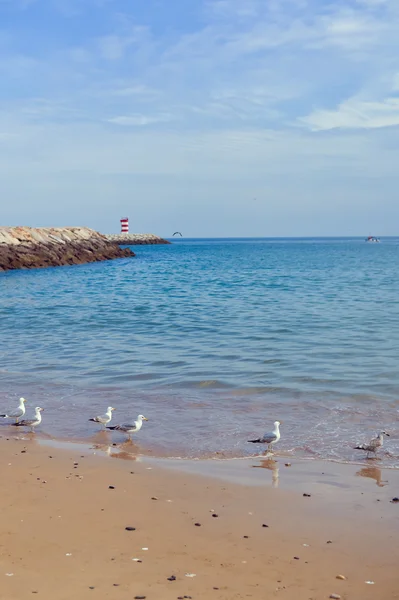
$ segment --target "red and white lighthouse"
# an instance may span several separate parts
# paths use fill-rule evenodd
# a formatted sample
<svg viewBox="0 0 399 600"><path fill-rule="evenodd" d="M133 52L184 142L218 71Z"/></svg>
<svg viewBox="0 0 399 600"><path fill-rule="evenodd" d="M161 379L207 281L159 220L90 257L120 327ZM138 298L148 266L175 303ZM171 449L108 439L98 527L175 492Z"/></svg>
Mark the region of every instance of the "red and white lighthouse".
<svg viewBox="0 0 399 600"><path fill-rule="evenodd" d="M129 233L129 219L127 218L122 218L121 220L120 218L121 226L121 233Z"/></svg>

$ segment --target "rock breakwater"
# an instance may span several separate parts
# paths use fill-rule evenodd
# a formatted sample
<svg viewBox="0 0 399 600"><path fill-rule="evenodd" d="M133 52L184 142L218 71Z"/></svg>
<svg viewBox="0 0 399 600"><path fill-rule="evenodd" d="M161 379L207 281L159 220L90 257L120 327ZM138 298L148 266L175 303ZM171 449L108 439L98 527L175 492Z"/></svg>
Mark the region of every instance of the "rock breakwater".
<svg viewBox="0 0 399 600"><path fill-rule="evenodd" d="M110 241L118 243L120 245L147 245L166 244L170 244L170 242L160 237L153 234L145 234L123 233L118 234L107 234L105 237Z"/></svg>
<svg viewBox="0 0 399 600"><path fill-rule="evenodd" d="M123 249L116 243L105 236L89 228L81 227L47 228L13 227L0 227L0 271L80 264L134 256L133 252L127 248Z"/></svg>

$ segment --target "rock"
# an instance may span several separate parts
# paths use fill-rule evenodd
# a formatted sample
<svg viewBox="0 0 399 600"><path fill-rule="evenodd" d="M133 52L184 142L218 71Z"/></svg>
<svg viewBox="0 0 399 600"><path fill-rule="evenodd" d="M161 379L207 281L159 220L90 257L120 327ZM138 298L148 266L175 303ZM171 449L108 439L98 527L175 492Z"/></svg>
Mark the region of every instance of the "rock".
<svg viewBox="0 0 399 600"><path fill-rule="evenodd" d="M285 463L286 468L287 467L290 467L291 465L291 463Z"/></svg>
<svg viewBox="0 0 399 600"><path fill-rule="evenodd" d="M269 526L266 524L262 524L263 529L264 528L268 528Z"/></svg>
<svg viewBox="0 0 399 600"><path fill-rule="evenodd" d="M303 493L303 497L311 497L311 494Z"/></svg>
<svg viewBox="0 0 399 600"><path fill-rule="evenodd" d="M160 237L153 234L145 234L123 233L118 234L108 234L104 237L111 242L115 242L120 245L149 245L170 244L170 242Z"/></svg>
<svg viewBox="0 0 399 600"><path fill-rule="evenodd" d="M341 598L341 596L337 594L330 594L329 598L335 600L340 600Z"/></svg>
<svg viewBox="0 0 399 600"><path fill-rule="evenodd" d="M296 560L300 560L300 558L296 556L294 556L295 561Z"/></svg>
<svg viewBox="0 0 399 600"><path fill-rule="evenodd" d="M399 503L399 497L394 497L393 499L392 497L391 503Z"/></svg>
<svg viewBox="0 0 399 600"><path fill-rule="evenodd" d="M250 537L248 535L244 535L243 537L244 539L248 539Z"/></svg>
<svg viewBox="0 0 399 600"><path fill-rule="evenodd" d="M28 227L0 227L0 271L70 265L101 261L118 258L135 256L133 252L127 248L123 249L117 244L94 230L82 227L44 228L37 229Z"/></svg>
<svg viewBox="0 0 399 600"><path fill-rule="evenodd" d="M341 580L345 580L347 579L344 575L340 574L339 573L336 577L336 579Z"/></svg>
<svg viewBox="0 0 399 600"><path fill-rule="evenodd" d="M218 514L214 513L212 515L213 518L218 518Z"/></svg>
<svg viewBox="0 0 399 600"><path fill-rule="evenodd" d="M196 528L197 527L201 527L201 524L199 523L195 523Z"/></svg>
<svg viewBox="0 0 399 600"><path fill-rule="evenodd" d="M145 600L146 598L146 596L135 596L135 598L134 596L135 600Z"/></svg>
<svg viewBox="0 0 399 600"><path fill-rule="evenodd" d="M151 498L151 500L155 500L153 501L158 500L159 500L159 498L154 496L154 497Z"/></svg>
<svg viewBox="0 0 399 600"><path fill-rule="evenodd" d="M115 489L115 486L110 485L108 488L109 489L113 489L111 490Z"/></svg>
<svg viewBox="0 0 399 600"><path fill-rule="evenodd" d="M169 582L170 581L176 581L176 577L173 575L167 578Z"/></svg>
<svg viewBox="0 0 399 600"><path fill-rule="evenodd" d="M134 527L130 526L126 526L125 529L127 531L134 531L137 529Z"/></svg>

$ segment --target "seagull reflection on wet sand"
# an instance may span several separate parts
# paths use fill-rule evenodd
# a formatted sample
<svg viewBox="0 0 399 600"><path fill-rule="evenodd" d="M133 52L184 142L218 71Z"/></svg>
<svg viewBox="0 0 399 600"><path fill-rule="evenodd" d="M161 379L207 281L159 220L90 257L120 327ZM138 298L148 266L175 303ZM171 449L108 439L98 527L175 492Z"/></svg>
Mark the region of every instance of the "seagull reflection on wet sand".
<svg viewBox="0 0 399 600"><path fill-rule="evenodd" d="M107 456L111 458L116 458L124 460L140 460L140 457L138 455L138 447L130 442L125 442L120 444L110 443L101 443L97 442L92 444L91 449L94 450L99 451L103 453Z"/></svg>
<svg viewBox="0 0 399 600"><path fill-rule="evenodd" d="M259 462L261 463L256 465L252 465L254 469L255 468L263 468L272 471L272 486L276 488L278 487L279 483L279 465L277 461L271 458L267 458L269 459L264 459Z"/></svg>
<svg viewBox="0 0 399 600"><path fill-rule="evenodd" d="M388 480L382 480L382 473L380 468L376 467L365 467L356 472L356 475L361 477L370 478L376 481L376 486L383 487L388 484Z"/></svg>

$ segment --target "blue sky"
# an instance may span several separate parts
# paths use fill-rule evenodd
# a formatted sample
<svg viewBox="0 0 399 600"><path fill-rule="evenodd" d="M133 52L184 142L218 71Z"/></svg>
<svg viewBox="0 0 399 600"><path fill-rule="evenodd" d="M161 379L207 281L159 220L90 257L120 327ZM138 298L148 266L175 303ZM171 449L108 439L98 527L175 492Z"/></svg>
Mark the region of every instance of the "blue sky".
<svg viewBox="0 0 399 600"><path fill-rule="evenodd" d="M54 225L87 225L102 231L118 231L120 216L130 216L132 230L171 235L177 228L187 236L359 235L399 235L399 0L356 0L344 2L281 0L0 0L0 164L1 224Z"/></svg>

